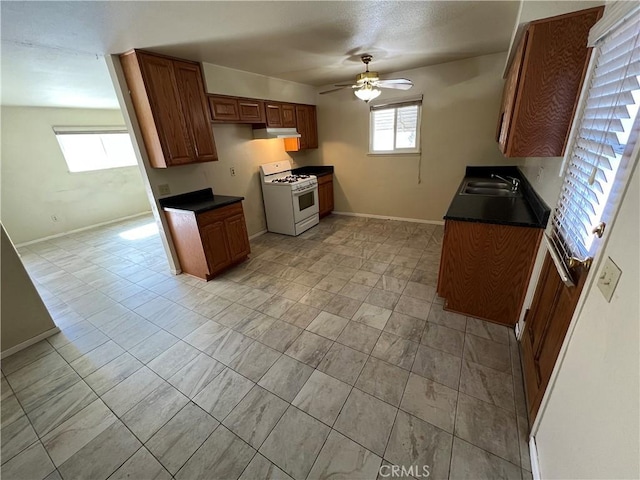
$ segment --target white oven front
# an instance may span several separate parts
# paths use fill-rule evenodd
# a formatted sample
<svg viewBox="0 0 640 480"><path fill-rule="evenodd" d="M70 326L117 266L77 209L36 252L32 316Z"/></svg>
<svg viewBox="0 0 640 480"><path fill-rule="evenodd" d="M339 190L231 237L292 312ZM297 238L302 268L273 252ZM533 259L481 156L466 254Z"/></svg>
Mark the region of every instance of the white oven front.
<svg viewBox="0 0 640 480"><path fill-rule="evenodd" d="M310 217L319 213L318 198L318 191L317 184L311 184L292 191L293 204L294 220L296 224Z"/></svg>

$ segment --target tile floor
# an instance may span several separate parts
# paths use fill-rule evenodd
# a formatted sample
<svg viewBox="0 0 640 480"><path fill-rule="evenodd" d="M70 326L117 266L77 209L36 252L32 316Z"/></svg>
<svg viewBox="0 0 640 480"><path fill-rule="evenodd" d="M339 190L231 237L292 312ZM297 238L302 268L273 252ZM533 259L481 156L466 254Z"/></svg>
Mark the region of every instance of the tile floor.
<svg viewBox="0 0 640 480"><path fill-rule="evenodd" d="M527 424L517 343L508 329L444 311L435 292L443 228L425 224L331 216L298 238L266 233L253 241L251 259L211 282L170 274L152 218L145 217L24 247L19 252L61 332L2 361L2 477L9 479L246 479L361 479L392 478L392 466L405 466L404 473L423 479L427 468L430 478L531 478L526 440Z"/></svg>

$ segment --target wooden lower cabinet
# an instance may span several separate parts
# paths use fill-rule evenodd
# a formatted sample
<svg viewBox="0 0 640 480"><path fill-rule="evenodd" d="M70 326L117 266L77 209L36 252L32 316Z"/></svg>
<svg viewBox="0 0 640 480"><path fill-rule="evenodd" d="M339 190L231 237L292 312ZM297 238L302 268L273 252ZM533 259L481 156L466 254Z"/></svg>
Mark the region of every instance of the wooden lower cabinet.
<svg viewBox="0 0 640 480"><path fill-rule="evenodd" d="M446 220L437 290L439 295L445 299L445 309L512 327L517 323L524 300L539 244L543 230L537 228Z"/></svg>
<svg viewBox="0 0 640 480"><path fill-rule="evenodd" d="M334 210L333 175L329 174L329 175L318 176L318 189L319 211L320 218L329 215Z"/></svg>
<svg viewBox="0 0 640 480"><path fill-rule="evenodd" d="M188 211L182 211L170 210L165 212L173 241L180 263L183 272L208 280L214 277L225 269L246 259L250 252L250 246L241 202L198 214Z"/></svg>

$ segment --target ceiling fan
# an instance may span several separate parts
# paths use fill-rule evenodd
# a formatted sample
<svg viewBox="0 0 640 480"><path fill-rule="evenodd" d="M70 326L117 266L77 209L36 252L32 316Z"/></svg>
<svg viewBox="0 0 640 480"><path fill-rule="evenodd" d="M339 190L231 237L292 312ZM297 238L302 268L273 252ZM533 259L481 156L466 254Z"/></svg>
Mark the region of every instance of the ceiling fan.
<svg viewBox="0 0 640 480"><path fill-rule="evenodd" d="M407 90L413 86L413 81L404 78L388 79L380 79L377 72L369 71L368 66L372 59L372 55L364 54L360 57L366 66L366 71L357 75L355 84L336 84L336 88L319 93L322 94L330 93L349 87L353 89L356 96L366 102L368 102L378 97L381 93L380 88L385 88Z"/></svg>

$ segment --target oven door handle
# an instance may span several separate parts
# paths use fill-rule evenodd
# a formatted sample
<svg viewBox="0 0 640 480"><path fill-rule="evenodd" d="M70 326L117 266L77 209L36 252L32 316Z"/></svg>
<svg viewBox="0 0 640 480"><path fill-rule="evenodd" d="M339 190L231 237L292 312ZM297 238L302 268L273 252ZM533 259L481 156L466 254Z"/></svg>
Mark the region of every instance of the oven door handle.
<svg viewBox="0 0 640 480"><path fill-rule="evenodd" d="M312 187L306 188L302 190L294 191L292 191L293 196L298 196L317 190L317 185L315 185Z"/></svg>

